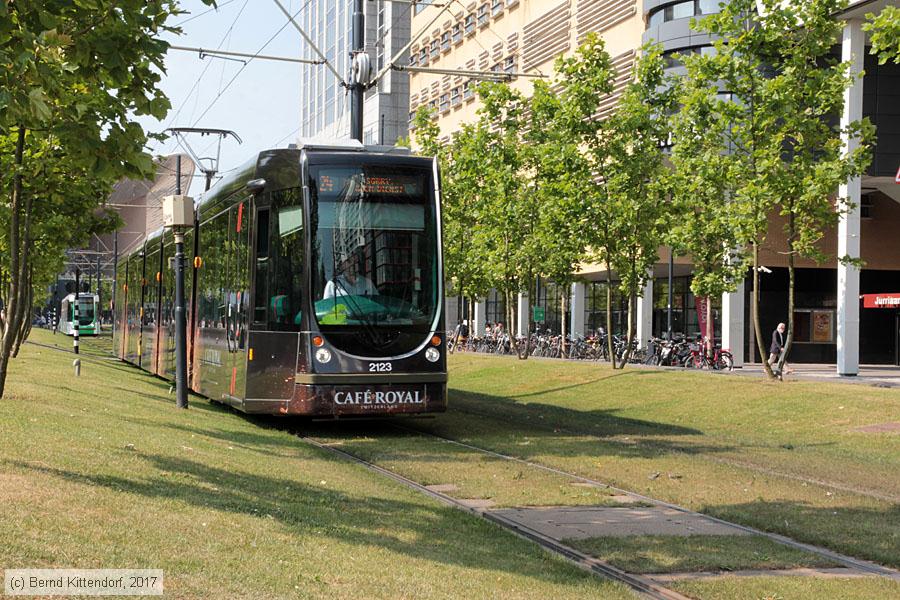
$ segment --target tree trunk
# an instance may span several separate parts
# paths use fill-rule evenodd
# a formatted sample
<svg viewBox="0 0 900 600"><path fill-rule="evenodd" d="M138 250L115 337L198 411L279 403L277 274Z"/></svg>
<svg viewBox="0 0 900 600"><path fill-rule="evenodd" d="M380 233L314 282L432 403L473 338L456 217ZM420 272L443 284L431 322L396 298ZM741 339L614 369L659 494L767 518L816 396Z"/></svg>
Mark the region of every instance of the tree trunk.
<svg viewBox="0 0 900 600"><path fill-rule="evenodd" d="M632 351L632 344L635 336L636 322L635 316L636 304L636 294L633 292L629 294L628 305L626 344L620 367L623 369L630 359Z"/></svg>
<svg viewBox="0 0 900 600"><path fill-rule="evenodd" d="M20 315L19 306L19 301L21 294L21 282L23 271L21 261L28 255L22 253L19 234L22 191L22 169L26 132L25 127L19 126L14 156L14 169L12 192L10 204L10 216L9 243L8 248L10 255L9 286L6 303L4 307L4 313L0 319L0 356L0 398L2 398L5 390L5 384L12 347L20 322L16 317Z"/></svg>
<svg viewBox="0 0 900 600"><path fill-rule="evenodd" d="M32 286L33 280L33 270L30 267L26 283L27 293L23 305L27 307L26 318L21 319L19 328L17 329L11 353L11 358L17 358L21 345L27 338L31 331L31 320L33 309L33 290Z"/></svg>
<svg viewBox="0 0 900 600"><path fill-rule="evenodd" d="M778 361L777 370L777 374L778 378L783 380L785 362L792 346L794 331L795 276L795 254L794 250L795 230L795 222L793 213L790 214L789 221L788 252L788 266L789 278L788 301L787 332L785 343Z"/></svg>
<svg viewBox="0 0 900 600"><path fill-rule="evenodd" d="M561 315L561 327L560 350L560 358L567 358L566 335L567 331L566 324L566 319L567 299L566 290L563 286L560 297Z"/></svg>
<svg viewBox="0 0 900 600"><path fill-rule="evenodd" d="M612 281L609 261L607 259L606 264L607 293L606 312L607 334L607 348L612 368L616 370L616 361L615 350L613 341L612 320Z"/></svg>
<svg viewBox="0 0 900 600"><path fill-rule="evenodd" d="M751 303L751 307L753 315L753 322L757 345L761 357L763 369L769 379L774 379L774 374L768 362L768 356L767 349L764 345L765 341L762 335L761 326L759 316L759 248L757 240L753 240L752 245L753 249L752 253L753 281L753 291Z"/></svg>
<svg viewBox="0 0 900 600"><path fill-rule="evenodd" d="M706 323L707 325L705 334L707 339L706 341L705 350L708 357L712 357L715 344L714 340L715 334L713 314L711 299L711 296L707 296L706 301Z"/></svg>

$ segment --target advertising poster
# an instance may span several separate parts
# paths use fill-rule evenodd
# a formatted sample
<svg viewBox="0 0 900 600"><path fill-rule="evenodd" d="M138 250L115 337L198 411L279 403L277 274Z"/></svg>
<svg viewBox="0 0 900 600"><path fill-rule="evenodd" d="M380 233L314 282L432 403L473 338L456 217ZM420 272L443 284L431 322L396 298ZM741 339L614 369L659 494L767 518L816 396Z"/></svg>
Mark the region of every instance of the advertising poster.
<svg viewBox="0 0 900 600"><path fill-rule="evenodd" d="M831 343L833 340L833 319L834 313L831 311L813 311L812 318L813 322L812 327L812 342L821 343Z"/></svg>

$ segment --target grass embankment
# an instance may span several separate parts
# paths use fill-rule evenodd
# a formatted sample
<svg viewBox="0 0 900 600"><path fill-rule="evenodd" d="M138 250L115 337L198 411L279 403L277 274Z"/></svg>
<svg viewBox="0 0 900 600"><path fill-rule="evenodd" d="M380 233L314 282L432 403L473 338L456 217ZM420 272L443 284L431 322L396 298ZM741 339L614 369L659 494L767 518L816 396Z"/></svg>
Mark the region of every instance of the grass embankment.
<svg viewBox="0 0 900 600"><path fill-rule="evenodd" d="M858 426L900 421L900 392L864 386L806 382L773 383L746 378L682 372L633 370L613 371L601 365L507 359L456 354L451 361L451 413L422 428L560 468L718 516L900 568L900 435L858 432Z"/></svg>
<svg viewBox="0 0 900 600"><path fill-rule="evenodd" d="M82 378L72 378L72 355L27 344L12 365L6 396L0 403L0 567L163 568L168 598L274 598L278 597L401 598L491 597L624 598L632 596L621 587L589 575L490 524L435 502L384 478L300 443L296 438L195 397L188 412L177 411L168 384L121 363L100 359L95 346L108 340L84 340ZM36 330L33 340L68 346L66 338Z"/></svg>

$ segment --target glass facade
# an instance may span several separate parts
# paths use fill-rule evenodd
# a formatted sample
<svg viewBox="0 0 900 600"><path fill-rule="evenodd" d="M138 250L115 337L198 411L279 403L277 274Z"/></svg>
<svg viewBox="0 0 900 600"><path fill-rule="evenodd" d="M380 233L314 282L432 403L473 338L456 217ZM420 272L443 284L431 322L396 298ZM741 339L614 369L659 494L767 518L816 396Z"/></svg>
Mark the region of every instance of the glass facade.
<svg viewBox="0 0 900 600"><path fill-rule="evenodd" d="M345 128L349 133L349 99L335 76L328 68L321 65L301 65L301 118L300 137L312 138L321 135L326 128L338 126L343 119L346 123ZM339 74L349 73L349 53L352 22L352 3L329 0L311 0L297 18L299 24L315 42ZM312 60L319 59L313 49L301 40L301 57Z"/></svg>
<svg viewBox="0 0 900 600"><path fill-rule="evenodd" d="M691 277L687 276L673 277L673 335L693 337L700 333L700 329L695 297L690 288ZM666 277L654 279L653 294L653 321L652 330L654 336L661 336L667 332L668 316L667 306L668 300L668 281ZM721 297L713 297L712 302L712 311L716 338L721 338Z"/></svg>
<svg viewBox="0 0 900 600"><path fill-rule="evenodd" d="M297 18L300 24L340 75L336 77L330 69L322 65L301 65L300 120L299 139L335 140L348 139L350 134L350 97L340 80L348 76L350 69L350 47L352 43L352 1L309 0ZM393 145L397 139L408 135L409 89L409 74L401 72L389 71L378 81L378 85L366 91L363 114L363 143ZM409 40L409 7L395 8L388 0L374 0L365 4L365 49L371 59L373 70L377 72L386 65ZM301 40L301 57L309 59L318 58L312 48ZM427 57L420 54L415 57L415 63L421 65L427 63ZM396 58L399 64L410 61L411 57L406 53Z"/></svg>

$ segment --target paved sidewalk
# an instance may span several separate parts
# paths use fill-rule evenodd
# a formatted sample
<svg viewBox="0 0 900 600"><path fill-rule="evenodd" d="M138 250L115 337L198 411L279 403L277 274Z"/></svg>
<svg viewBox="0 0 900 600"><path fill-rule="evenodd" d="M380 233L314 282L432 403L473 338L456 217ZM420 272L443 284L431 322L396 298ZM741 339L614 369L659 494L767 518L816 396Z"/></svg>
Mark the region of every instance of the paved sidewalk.
<svg viewBox="0 0 900 600"><path fill-rule="evenodd" d="M859 374L855 376L838 376L835 364L789 364L789 369L793 369L793 373L785 374L785 380L809 380L868 385L879 387L900 387L900 367L889 365L861 365ZM743 368L735 369L732 373L759 377L763 377L763 366L759 363L746 363Z"/></svg>

